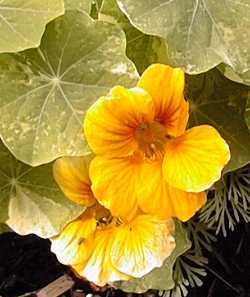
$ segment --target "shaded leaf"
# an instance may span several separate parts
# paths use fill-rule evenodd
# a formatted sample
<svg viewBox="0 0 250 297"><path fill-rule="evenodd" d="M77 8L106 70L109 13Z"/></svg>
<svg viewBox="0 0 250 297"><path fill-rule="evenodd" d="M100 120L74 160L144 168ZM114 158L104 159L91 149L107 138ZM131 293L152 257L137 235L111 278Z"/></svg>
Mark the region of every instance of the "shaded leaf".
<svg viewBox="0 0 250 297"><path fill-rule="evenodd" d="M32 0L28 1L20 0L2 0L0 3L0 52L17 52L29 48L38 46L47 23L57 17L64 13L64 7L63 0L43 1L45 0Z"/></svg>
<svg viewBox="0 0 250 297"><path fill-rule="evenodd" d="M245 113L245 115L246 123L249 129L250 132L250 93L247 100L246 108Z"/></svg>
<svg viewBox="0 0 250 297"><path fill-rule="evenodd" d="M244 115L246 100L250 93L250 88L246 86L233 82L227 79L216 69L204 74L187 77L187 92L186 96L190 101L190 126L195 126L203 124L209 124L218 129L221 134L229 145L231 153L231 160L225 168L224 172L232 171L245 165L250 161L250 134L244 119Z"/></svg>
<svg viewBox="0 0 250 297"><path fill-rule="evenodd" d="M99 96L105 95L113 85L121 84L127 86L134 85L137 74L133 65L125 55L125 37L123 32L115 26L107 23L93 21L86 13L74 11L68 11L65 16L59 18L48 25L39 48L25 51L19 54L0 55L0 79L1 96L0 109L1 113L0 126L0 132L4 142L17 158L28 164L35 165L46 163L62 155L82 155L87 152L88 148L83 136L82 125L84 112Z"/></svg>
<svg viewBox="0 0 250 297"><path fill-rule="evenodd" d="M172 65L181 66L189 73L197 73L204 72L222 62L224 62L229 65L237 72L242 73L250 70L250 33L249 29L250 23L250 4L248 0L223 0L219 1L213 0L183 0L177 1L161 0L157 1L131 0L118 0L119 7L126 13L133 24L139 29L145 33L159 36L166 39L168 46L168 54Z"/></svg>
<svg viewBox="0 0 250 297"><path fill-rule="evenodd" d="M9 226L3 223L0 223L0 234L8 232L12 232L12 231L9 227Z"/></svg>
<svg viewBox="0 0 250 297"><path fill-rule="evenodd" d="M12 230L22 235L33 233L41 237L46 238L53 236L59 233L66 224L74 219L83 212L84 208L73 203L66 198L57 186L52 176L52 168L50 164L34 168L17 161L7 150L2 143L0 146L0 157L1 161L0 168L0 222L6 222Z"/></svg>
<svg viewBox="0 0 250 297"><path fill-rule="evenodd" d="M191 247L191 243L188 238L187 233L183 227L181 223L176 221L176 229L175 233L176 247L170 256L165 261L162 267L153 269L150 273L139 279L134 279L127 281L114 282L114 285L118 288L122 290L127 292L140 293L144 292L150 289L163 290L168 290L174 287L174 283L172 274L173 270L173 266L177 258L185 252Z"/></svg>
<svg viewBox="0 0 250 297"><path fill-rule="evenodd" d="M155 36L145 34L133 26L131 24L127 17L122 13L117 4L116 0L104 0L101 9L99 16L99 19L107 21L111 23L117 24L121 26L124 31L126 35L127 43L126 51L127 55L135 64L139 73L142 73L150 64L155 63L168 63L167 48L165 42L162 38Z"/></svg>

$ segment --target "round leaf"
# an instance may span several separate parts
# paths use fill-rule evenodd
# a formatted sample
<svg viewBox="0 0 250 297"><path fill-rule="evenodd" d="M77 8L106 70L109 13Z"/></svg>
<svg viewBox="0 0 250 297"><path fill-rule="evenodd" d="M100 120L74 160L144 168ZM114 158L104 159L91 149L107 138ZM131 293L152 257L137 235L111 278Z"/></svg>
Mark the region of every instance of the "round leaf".
<svg viewBox="0 0 250 297"><path fill-rule="evenodd" d="M116 85L133 86L138 76L134 66L125 55L125 37L123 32L114 25L101 22L95 22L84 12L70 11L64 16L59 18L48 25L39 48L25 51L20 54L0 55L0 85L1 93L0 110L1 114L0 125L0 133L4 142L15 156L22 161L34 166L49 162L62 155L82 155L87 152L88 148L83 136L83 119L84 113L88 108L99 96L107 94L110 88Z"/></svg>
<svg viewBox="0 0 250 297"><path fill-rule="evenodd" d="M250 69L250 47L249 43L250 37L250 5L248 0L223 0L219 1L213 0L181 0L177 1L163 0L155 1L135 0L117 0L119 6L128 16L133 24L145 33L156 35L166 39L167 40L169 57L172 65L181 66L189 73L197 73L204 72L220 63L222 61L229 65L236 71L240 73L244 72Z"/></svg>
<svg viewBox="0 0 250 297"><path fill-rule="evenodd" d="M129 281L125 281L115 282L114 285L118 288L126 292L140 293L145 292L150 289L163 290L168 290L173 288L175 284L173 278L172 274L173 270L173 266L177 258L185 252L191 247L191 243L186 232L181 223L176 221L175 239L176 243L176 247L172 253L165 261L162 267L153 269L151 272L141 278L135 278Z"/></svg>
<svg viewBox="0 0 250 297"><path fill-rule="evenodd" d="M64 13L64 7L63 0L43 1L45 0L32 0L28 1L20 0L2 0L0 3L0 52L17 52L29 48L38 46L47 23L57 17Z"/></svg>
<svg viewBox="0 0 250 297"><path fill-rule="evenodd" d="M88 13L91 11L92 0L64 0L65 4L65 9L68 10L73 10L84 11Z"/></svg>
<svg viewBox="0 0 250 297"><path fill-rule="evenodd" d="M22 235L33 233L43 238L47 238L58 234L66 224L74 219L84 211L84 208L73 203L64 196L54 181L52 175L52 169L51 165L45 165L38 167L31 167L16 160L7 150L2 143L0 145L0 157L1 161L0 168L0 222L5 222L14 231Z"/></svg>
<svg viewBox="0 0 250 297"><path fill-rule="evenodd" d="M229 79L236 82L248 85L249 87L250 85L250 70L239 74L234 71L233 70L231 67L225 64L222 64L217 67L217 68Z"/></svg>
<svg viewBox="0 0 250 297"><path fill-rule="evenodd" d="M107 21L111 23L119 24L124 31L126 35L127 43L126 51L127 55L135 64L139 73L142 73L150 64L157 63L168 63L167 49L165 41L161 38L156 36L145 34L133 26L119 8L117 4L116 0L104 0L99 15L99 19Z"/></svg>

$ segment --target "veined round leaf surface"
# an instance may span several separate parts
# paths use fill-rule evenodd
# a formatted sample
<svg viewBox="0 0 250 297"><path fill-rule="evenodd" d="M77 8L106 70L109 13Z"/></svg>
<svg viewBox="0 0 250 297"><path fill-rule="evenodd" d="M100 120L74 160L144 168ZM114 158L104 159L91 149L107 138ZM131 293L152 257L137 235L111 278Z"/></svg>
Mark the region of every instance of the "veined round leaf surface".
<svg viewBox="0 0 250 297"><path fill-rule="evenodd" d="M68 10L73 10L84 11L88 13L91 11L92 0L64 0L65 5L65 9Z"/></svg>
<svg viewBox="0 0 250 297"><path fill-rule="evenodd" d="M239 74L234 71L230 66L223 64L222 64L217 67L224 75L225 76L229 79L236 82L250 86L250 70L245 72L246 73L241 73Z"/></svg>
<svg viewBox="0 0 250 297"><path fill-rule="evenodd" d="M127 43L126 51L127 55L135 64L139 73L142 73L150 64L157 63L163 63L168 64L167 46L165 40L157 36L145 34L133 26L128 19L119 8L116 0L103 0L101 8L99 15L99 19L108 21L109 22L117 24L123 29L126 35Z"/></svg>
<svg viewBox="0 0 250 297"><path fill-rule="evenodd" d="M173 272L173 266L177 258L184 253L191 247L191 243L186 232L181 223L176 221L175 228L175 235L176 247L172 253L165 261L162 267L153 269L151 272L141 278L135 278L128 281L123 281L115 282L114 286L126 292L141 293L145 292L150 289L161 290L169 290L173 288L175 284L172 276Z"/></svg>
<svg viewBox="0 0 250 297"><path fill-rule="evenodd" d="M31 0L27 1L21 0L2 0L0 3L0 53L7 52L17 52L29 48L38 46L47 23L64 13L64 5L63 0Z"/></svg>
<svg viewBox="0 0 250 297"><path fill-rule="evenodd" d="M58 234L66 224L73 220L83 212L84 208L73 203L63 195L53 179L52 172L52 167L50 164L37 167L31 167L16 160L1 143L0 146L0 157L1 161L0 166L0 222L4 222L14 231L22 235L33 233L43 238L47 238Z"/></svg>
<svg viewBox="0 0 250 297"><path fill-rule="evenodd" d="M27 50L19 54L0 55L0 87L1 91L0 110L1 114L0 125L0 133L5 144L18 159L28 164L35 166L49 162L58 157L64 155L71 156L82 155L89 150L83 135L83 116L88 107L101 96L107 94L114 85L134 86L138 76L134 64L125 56L125 36L122 30L114 25L92 20L86 13L74 11L68 11L66 15L55 20L48 25L39 48Z"/></svg>
<svg viewBox="0 0 250 297"><path fill-rule="evenodd" d="M237 72L242 73L250 69L250 16L250 5L249 0L178 0L160 0L156 1L152 0L148 1L142 0L117 0L120 7L127 15L133 24L143 32L159 36L167 40L169 57L172 65L183 67L188 73L193 74L207 71L221 62L224 62L229 65Z"/></svg>
<svg viewBox="0 0 250 297"><path fill-rule="evenodd" d="M189 123L190 127L205 124L209 124L216 128L229 145L231 153L231 159L224 169L224 173L235 170L245 165L250 162L250 132L244 119L246 101L250 95L250 87L236 83L224 77L219 70L215 69L206 73L194 76L188 76L186 80L187 89L186 96L189 100L190 104L190 119Z"/></svg>

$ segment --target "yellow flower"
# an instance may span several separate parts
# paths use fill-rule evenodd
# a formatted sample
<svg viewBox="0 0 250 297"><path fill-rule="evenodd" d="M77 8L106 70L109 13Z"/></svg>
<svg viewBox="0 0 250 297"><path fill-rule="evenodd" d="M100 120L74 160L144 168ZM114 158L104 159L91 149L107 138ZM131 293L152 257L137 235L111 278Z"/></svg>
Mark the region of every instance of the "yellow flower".
<svg viewBox="0 0 250 297"><path fill-rule="evenodd" d="M75 220L67 225L59 235L51 239L52 242L51 249L56 255L59 261L64 264L70 265L79 276L84 277L100 286L119 280L127 280L133 277L141 277L149 272L156 267L162 266L163 262L171 253L175 247L175 242L172 235L174 231L174 225L172 219L164 220L160 220L151 215L138 212L129 220L112 216L109 210L100 205L94 197L91 188L91 184L88 175L89 162L92 158L74 157L65 157L57 160L54 164L53 171L55 179L62 190L68 198L80 204L88 206L87 210L79 217Z"/></svg>
<svg viewBox="0 0 250 297"><path fill-rule="evenodd" d="M90 166L90 176L92 183L92 189L99 202L110 210L113 215L124 218L134 214L139 209L157 216L162 219L174 216L183 221L188 220L207 201L204 191L220 178L222 169L231 157L228 145L214 128L208 125L204 125L185 130L187 125L189 104L184 98L184 72L180 69L175 69L164 65L156 64L149 67L143 74L135 88L128 89L118 86L113 88L108 96L100 98L87 112L84 123L84 132L89 144L96 156Z"/></svg>

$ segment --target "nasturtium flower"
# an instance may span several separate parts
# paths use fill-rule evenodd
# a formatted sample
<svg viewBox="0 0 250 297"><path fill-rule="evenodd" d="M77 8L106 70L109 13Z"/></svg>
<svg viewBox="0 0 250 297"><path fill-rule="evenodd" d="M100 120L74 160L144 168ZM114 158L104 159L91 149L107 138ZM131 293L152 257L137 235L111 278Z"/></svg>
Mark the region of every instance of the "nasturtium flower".
<svg viewBox="0 0 250 297"><path fill-rule="evenodd" d="M128 280L134 277L141 277L149 272L156 267L162 266L163 262L171 253L175 247L175 241L173 236L174 230L174 223L172 219L162 220L151 215L138 210L132 217L126 218L117 217L113 216L109 210L100 204L91 191L91 183L88 175L89 163L92 158L86 157L64 157L59 159L54 163L53 170L54 177L59 186L68 198L79 204L87 206L87 208L82 215L67 225L59 235L51 239L52 243L51 248L61 263L71 266L75 273L101 286L119 280Z"/></svg>
<svg viewBox="0 0 250 297"><path fill-rule="evenodd" d="M90 176L92 183L92 189L99 202L110 210L112 214L123 218L133 214L140 210L155 215L162 219L170 217L176 217L183 221L187 220L206 203L206 195L204 191L220 178L222 169L230 159L230 153L228 145L215 128L208 125L202 125L186 130L189 114L189 105L183 96L184 86L184 72L180 69L154 63L142 75L136 87L131 89L127 89L121 86L114 87L107 96L102 97L93 104L87 112L84 121L84 132L89 144L96 156L90 165Z"/></svg>

